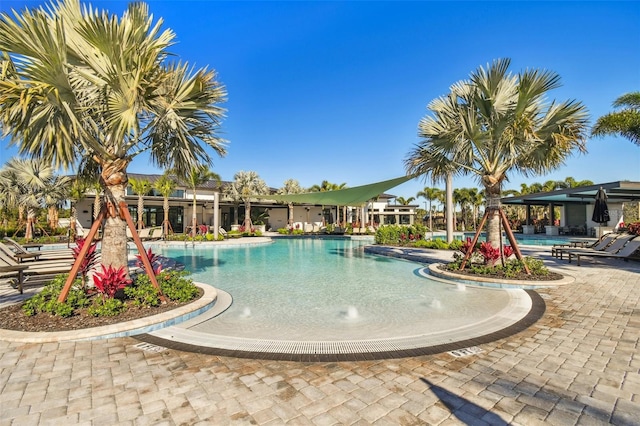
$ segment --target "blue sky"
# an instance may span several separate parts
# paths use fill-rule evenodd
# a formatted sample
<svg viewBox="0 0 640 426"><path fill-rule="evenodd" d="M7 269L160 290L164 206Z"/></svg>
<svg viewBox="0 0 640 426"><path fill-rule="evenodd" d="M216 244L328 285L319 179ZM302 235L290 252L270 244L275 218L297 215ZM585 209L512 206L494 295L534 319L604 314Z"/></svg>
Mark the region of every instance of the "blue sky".
<svg viewBox="0 0 640 426"><path fill-rule="evenodd" d="M153 14L177 34L177 44L170 50L191 64L215 69L228 92L227 114L222 127L223 137L230 141L227 157L215 158L213 170L229 181L240 170L255 170L271 187L280 187L287 178L296 178L305 188L325 180L355 186L404 175L403 159L418 141L417 126L431 100L448 92L451 84L466 77L479 66L504 57L512 58L512 73L528 68L549 69L561 75L563 86L549 93L552 100L577 99L586 105L593 120L611 111L613 100L624 93L640 90L640 2L508 2L374 2L176 1L148 1ZM513 173L504 189L519 188L520 183L543 182L550 179L562 180L568 176L600 182L623 180L640 181L640 148L624 138L612 137L588 140L588 154L571 156L563 167L546 175L526 178ZM415 179L388 192L408 198L431 183ZM90 3L120 15L128 3L116 1L96 1ZM0 10L37 6L44 2L1 0ZM157 173L142 156L130 165L128 172ZM474 179L459 176L453 181L456 187L478 186ZM0 165L16 153L13 149L2 149Z"/></svg>

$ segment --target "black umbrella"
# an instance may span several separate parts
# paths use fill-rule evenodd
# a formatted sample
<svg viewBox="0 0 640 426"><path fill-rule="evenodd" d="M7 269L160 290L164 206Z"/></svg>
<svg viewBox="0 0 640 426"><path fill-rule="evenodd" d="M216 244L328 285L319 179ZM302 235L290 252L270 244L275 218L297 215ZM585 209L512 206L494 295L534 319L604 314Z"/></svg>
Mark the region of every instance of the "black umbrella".
<svg viewBox="0 0 640 426"><path fill-rule="evenodd" d="M610 217L608 208L607 203L607 196L602 186L598 191L595 198L595 204L592 217L592 221L601 224L605 224L610 221Z"/></svg>

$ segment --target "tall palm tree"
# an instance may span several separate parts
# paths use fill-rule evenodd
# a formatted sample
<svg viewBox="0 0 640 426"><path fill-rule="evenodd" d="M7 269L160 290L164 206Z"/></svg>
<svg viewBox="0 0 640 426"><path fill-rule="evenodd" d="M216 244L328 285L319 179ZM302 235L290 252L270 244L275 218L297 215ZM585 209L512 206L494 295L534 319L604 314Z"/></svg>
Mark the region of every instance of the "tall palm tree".
<svg viewBox="0 0 640 426"><path fill-rule="evenodd" d="M470 202L470 196L468 188L457 188L453 190L453 196L454 206L459 204L461 213L460 216L461 230L464 231L466 230L466 226L467 208ZM455 211L453 216L456 217Z"/></svg>
<svg viewBox="0 0 640 426"><path fill-rule="evenodd" d="M233 220L235 225L239 225L239 207L242 200L241 194L238 191L238 189L234 183L232 182L225 185L223 189L224 195L231 200L234 206L234 216Z"/></svg>
<svg viewBox="0 0 640 426"><path fill-rule="evenodd" d="M484 203L484 192L480 191L476 188L470 188L468 193L469 199L469 205L471 206L472 214L473 229L477 231L477 227L478 213L480 208Z"/></svg>
<svg viewBox="0 0 640 426"><path fill-rule="evenodd" d="M163 208L164 212L163 227L163 234L166 238L169 232L170 223L169 222L169 196L174 192L177 187L176 181L166 173L154 182L154 187L163 197Z"/></svg>
<svg viewBox="0 0 640 426"><path fill-rule="evenodd" d="M282 195L291 194L295 194L302 193L303 190L298 181L294 179L286 179L282 187L277 190L277 194L284 194ZM293 203L288 202L288 222L289 226L293 226Z"/></svg>
<svg viewBox="0 0 640 426"><path fill-rule="evenodd" d="M264 195L269 193L269 189L265 182L263 181L255 171L239 171L234 176L234 181L232 184L235 189L234 190L240 197L245 205L245 211L244 228L248 233L252 227L251 216L251 199L258 195Z"/></svg>
<svg viewBox="0 0 640 426"><path fill-rule="evenodd" d="M145 3L131 3L121 17L81 5L78 0L63 0L46 6L23 11L12 16L0 14L0 51L4 52L5 74L0 83L0 127L11 136L11 142L19 147L20 153L44 160L56 167L73 167L83 158L82 166L98 171L109 208L102 239L102 263L127 268L125 221L116 213L126 194L128 165L140 153L146 152L152 165L185 173L194 165L212 162L205 145L220 155L225 155L225 142L217 136L223 112L219 105L226 96L224 87L218 83L215 72L205 69L195 69L185 63L169 61L171 54L167 49L174 43L175 35L171 30L161 30L162 20L154 22Z"/></svg>
<svg viewBox="0 0 640 426"><path fill-rule="evenodd" d="M487 225L487 239L493 246L498 246L500 241L500 218L498 214L502 185L511 173L518 172L526 176L545 173L559 167L574 150L586 152L587 114L586 108L578 102L572 101L546 103L547 92L560 86L560 77L551 71L526 70L514 75L508 72L510 59L497 59L485 68L480 67L470 75L470 79L453 84L450 94L434 100L427 106L431 113L419 122L419 135L423 139L407 156L405 163L408 174L419 174L436 181L445 179L448 174L474 175L484 187L490 212Z"/></svg>
<svg viewBox="0 0 640 426"><path fill-rule="evenodd" d="M614 101L613 105L618 111L607 114L599 118L593 127L592 132L592 136L620 135L628 139L632 142L640 146L640 92L636 91L621 96Z"/></svg>
<svg viewBox="0 0 640 426"><path fill-rule="evenodd" d="M433 225L432 218L433 214L432 203L434 200L438 200L439 194L443 192L439 188L431 187L424 187L424 189L416 194L416 196L424 198L428 201L429 205L429 227L430 231L433 231Z"/></svg>
<svg viewBox="0 0 640 426"><path fill-rule="evenodd" d="M137 228L140 230L144 227L143 212L144 214L144 196L150 192L153 187L152 183L147 179L137 179L133 177L129 179L129 183L132 189L138 196L137 212L138 218Z"/></svg>
<svg viewBox="0 0 640 426"><path fill-rule="evenodd" d="M205 165L193 166L186 175L182 177L186 182L192 193L192 218L191 231L194 236L197 232L197 188L202 185L211 180L216 180L219 186L222 178L216 173L212 171Z"/></svg>

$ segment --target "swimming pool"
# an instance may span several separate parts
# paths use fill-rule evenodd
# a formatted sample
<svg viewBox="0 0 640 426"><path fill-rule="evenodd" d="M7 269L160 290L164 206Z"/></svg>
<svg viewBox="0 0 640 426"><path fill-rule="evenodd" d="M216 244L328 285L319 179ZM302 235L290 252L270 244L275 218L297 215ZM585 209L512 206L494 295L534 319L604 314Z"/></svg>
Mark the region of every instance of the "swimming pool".
<svg viewBox="0 0 640 426"><path fill-rule="evenodd" d="M514 235L518 244L524 245L545 246L551 246L561 244L565 244L570 240L577 240L592 241L595 239L586 237L577 237L573 236L570 238L559 236L548 236L544 234L525 234L515 233ZM474 232L454 232L454 238L463 241L469 238L473 238L475 234ZM443 233L435 233L433 238L436 239L446 240L446 235ZM485 232L482 232L479 238L480 242L485 241ZM509 244L509 241L507 237L503 235L503 244Z"/></svg>
<svg viewBox="0 0 640 426"><path fill-rule="evenodd" d="M227 339L311 342L368 342L404 339L408 345L424 344L424 337L429 335L436 344L451 342L460 337L468 338L496 331L508 323L516 322L528 313L532 302L522 290L487 289L443 283L420 274L421 264L365 254L362 248L368 241L345 239L276 239L273 243L248 247L221 247L205 244L198 246L158 246L155 251L185 264L194 280L214 286L233 295L233 304L222 314L191 327L191 331L208 335L223 336Z"/></svg>

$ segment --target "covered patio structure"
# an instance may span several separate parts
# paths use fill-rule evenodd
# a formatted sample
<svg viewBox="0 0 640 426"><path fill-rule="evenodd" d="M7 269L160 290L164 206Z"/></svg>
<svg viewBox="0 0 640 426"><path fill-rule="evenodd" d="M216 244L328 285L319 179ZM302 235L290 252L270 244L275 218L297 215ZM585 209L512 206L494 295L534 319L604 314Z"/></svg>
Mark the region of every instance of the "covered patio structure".
<svg viewBox="0 0 640 426"><path fill-rule="evenodd" d="M628 181L611 182L530 194L504 197L501 202L507 205L520 205L526 207L526 217L521 231L526 234L532 234L536 232L543 232L549 235L557 235L564 233L593 236L613 230L623 219L623 203L640 203L640 182ZM599 224L591 220L596 194L600 188L604 189L608 198L608 204L611 221L607 224ZM533 223L531 212L533 206L544 206L546 219L542 225ZM555 214L555 207L560 207L561 212L559 219Z"/></svg>

